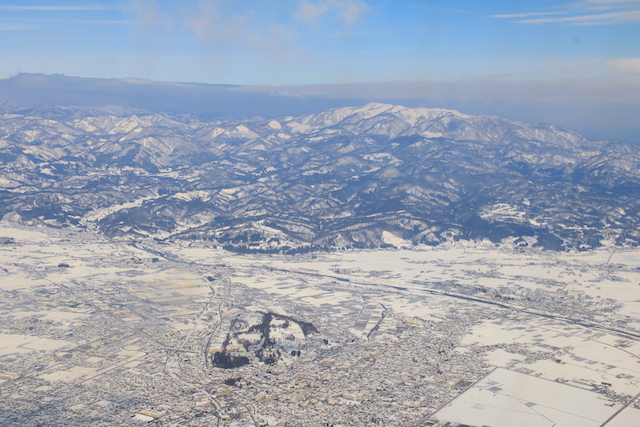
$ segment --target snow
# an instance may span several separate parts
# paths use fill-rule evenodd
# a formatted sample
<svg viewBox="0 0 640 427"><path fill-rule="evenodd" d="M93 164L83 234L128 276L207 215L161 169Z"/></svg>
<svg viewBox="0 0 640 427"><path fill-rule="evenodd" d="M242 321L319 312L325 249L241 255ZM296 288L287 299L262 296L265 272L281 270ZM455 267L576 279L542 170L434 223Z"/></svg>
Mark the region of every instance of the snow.
<svg viewBox="0 0 640 427"><path fill-rule="evenodd" d="M386 169L378 175L380 176L378 177L389 179L397 178L403 175L402 174L402 173L395 168L391 167Z"/></svg>
<svg viewBox="0 0 640 427"><path fill-rule="evenodd" d="M386 230L382 232L382 239L384 243L393 245L397 247L406 246L410 246L411 242L408 241L403 239L396 235Z"/></svg>
<svg viewBox="0 0 640 427"><path fill-rule="evenodd" d="M124 209L130 209L136 207L140 207L145 201L150 200L156 198L155 196L149 196L134 200L134 201L110 206L105 208L99 208L92 211L84 216L81 221L85 223L88 222L96 222L106 217L111 214Z"/></svg>
<svg viewBox="0 0 640 427"><path fill-rule="evenodd" d="M506 203L499 203L492 206L484 206L479 215L482 219L501 221L514 220L518 222L524 222L525 218L526 212L520 210L516 207Z"/></svg>
<svg viewBox="0 0 640 427"><path fill-rule="evenodd" d="M490 425L494 427L510 427L514 426L531 427L598 427L618 410L620 405L607 406L608 400L601 400L599 394L562 384L537 378L529 375L503 369L497 369L485 378L433 415L436 419L473 425Z"/></svg>
<svg viewBox="0 0 640 427"><path fill-rule="evenodd" d="M0 236L5 237L9 237L13 238L17 240L30 241L47 241L49 237L46 233L30 230L21 229L12 227L10 223L0 223Z"/></svg>
<svg viewBox="0 0 640 427"><path fill-rule="evenodd" d="M633 406L629 406L622 411L613 418L607 425L609 427L638 427L638 420L640 420L640 409L637 409Z"/></svg>
<svg viewBox="0 0 640 427"><path fill-rule="evenodd" d="M79 366L75 366L68 370L61 370L51 373L38 376L48 381L56 381L71 382L95 371L95 368L90 368Z"/></svg>
<svg viewBox="0 0 640 427"><path fill-rule="evenodd" d="M150 422L155 420L156 419L152 417L138 413L134 415L131 418L137 421L144 422Z"/></svg>
<svg viewBox="0 0 640 427"><path fill-rule="evenodd" d="M435 138L442 137L445 135L441 132L434 132L428 131L424 131L420 134L428 138Z"/></svg>
<svg viewBox="0 0 640 427"><path fill-rule="evenodd" d="M268 123L268 126L273 129L281 129L282 126L281 125L278 121L274 120L273 120Z"/></svg>
<svg viewBox="0 0 640 427"><path fill-rule="evenodd" d="M86 120L78 120L74 122L73 123L75 127L85 130L86 132L93 133L99 130L97 127L90 122Z"/></svg>
<svg viewBox="0 0 640 427"><path fill-rule="evenodd" d="M6 270L1 287L13 281L25 287L43 285L54 290L53 282L77 287L79 283L95 285L116 281L138 298L152 300L193 297L206 301L212 284L200 275L206 268L192 269L196 262L229 269L233 292L253 292L264 296L260 303L287 306L281 296L312 310L320 310L350 326L364 305L373 313L364 330L373 326L379 317L379 302L390 310L380 330L395 318L417 323L423 320L438 322L456 312L474 311L490 315L461 332L457 352L471 352L481 345L501 346L488 352L483 362L491 366L532 369L537 377L504 370L488 377L472 392L454 401L437 416L477 416L488 425L543 425L549 417L559 426L596 425L620 407L604 407L607 401L585 389L555 382L558 377L568 381L584 378L598 383L606 381L616 393L635 394L640 382L640 368L635 355L640 354L640 345L630 339L620 344L621 336L512 310L488 307L425 291L447 282L490 288L566 290L571 293L617 299L624 307L606 316L630 315L637 319L640 311L637 290L640 277L639 249L608 251L554 253L536 250L516 251L511 248L473 242L459 242L434 247L414 247L410 250L347 251L296 256L239 255L218 249L198 246L196 242L168 243L160 249L169 257L185 261L170 269L163 263L116 267L113 261L136 258L144 260L156 255L119 243L109 243L96 236L77 241L67 236L62 240L57 231L19 230L4 222L0 227L0 236L16 238L17 243L0 246L0 266ZM0 334L0 354L62 348L67 342L20 335ZM62 323L83 322L87 315L41 305L22 312L0 311L0 322L7 318L24 319L34 316ZM52 381L70 381L83 377L91 368L80 366L46 373L40 378ZM624 410L612 425L627 427L637 413ZM553 354L553 358L526 360L526 351ZM403 240L388 230L383 236L387 242L397 245ZM49 267L44 280L28 276ZM72 268L55 270L60 261L68 261ZM513 416L513 424L500 424L499 418ZM195 191L178 195L187 198L203 196ZM496 381L501 390L491 391L489 381ZM257 222L254 227L279 233ZM281 336L286 331L275 328L273 336ZM563 415L554 404L570 409ZM133 359L136 352L120 354ZM498 207L511 213L511 205ZM227 190L242 193L241 186ZM546 395L561 399L551 403ZM176 322L174 328L189 329Z"/></svg>
<svg viewBox="0 0 640 427"><path fill-rule="evenodd" d="M214 128L216 129L211 130L211 131L209 134L210 138L215 138L224 133L225 132L224 129L223 129L219 127Z"/></svg>
<svg viewBox="0 0 640 427"><path fill-rule="evenodd" d="M56 322L68 322L80 319L86 318L88 314L69 311L60 311L56 309L52 309L48 311L26 311L12 312L8 314L11 316L17 318L27 318L33 316L43 319L50 320ZM1 310L0 315L2 315Z"/></svg>
<svg viewBox="0 0 640 427"><path fill-rule="evenodd" d="M0 356L12 354L25 354L42 350L53 351L72 343L68 341L49 339L35 336L0 333Z"/></svg>
<svg viewBox="0 0 640 427"><path fill-rule="evenodd" d="M312 128L312 126L292 121L286 124L293 131L299 133L304 133L308 131L308 130Z"/></svg>
<svg viewBox="0 0 640 427"><path fill-rule="evenodd" d="M361 108L354 108L353 111L354 114L360 113L360 117L367 119L392 110L394 106L389 104L375 103L370 103Z"/></svg>
<svg viewBox="0 0 640 427"><path fill-rule="evenodd" d="M409 124L410 126L414 126L421 120L434 121L444 117L454 116L461 118L470 118L472 117L453 110L433 108L408 108L403 106L379 103L369 103L362 107L348 107L333 109L314 115L307 116L302 120L306 123L318 126L333 126L351 117L358 120L365 120L385 114L389 114L394 116ZM440 133L428 132L424 136L431 137L438 137L443 135Z"/></svg>
<svg viewBox="0 0 640 427"><path fill-rule="evenodd" d="M394 156L389 153L374 153L370 154L367 154L362 157L366 160L380 162L384 162L392 164L395 166L397 166L403 163L403 161L398 159Z"/></svg>
<svg viewBox="0 0 640 427"><path fill-rule="evenodd" d="M230 195L234 195L243 190L239 187L236 187L232 188L221 189L219 194Z"/></svg>
<svg viewBox="0 0 640 427"><path fill-rule="evenodd" d="M257 144L250 147L249 150L260 151L266 151L267 149L265 145L263 144Z"/></svg>
<svg viewBox="0 0 640 427"><path fill-rule="evenodd" d="M203 200L208 200L211 198L211 194L207 191L199 190L194 190L194 191L175 193L170 197L173 198L185 201L198 200L198 199Z"/></svg>
<svg viewBox="0 0 640 427"><path fill-rule="evenodd" d="M234 128L225 131L225 134L231 137L240 138L245 138L252 139L259 138L258 134L254 132L244 125L239 125Z"/></svg>
<svg viewBox="0 0 640 427"><path fill-rule="evenodd" d="M129 133L137 129L140 131L139 127L140 125L139 120L138 122L138 117L134 115L128 118L122 120L115 124L113 128L109 132L110 134L123 133Z"/></svg>

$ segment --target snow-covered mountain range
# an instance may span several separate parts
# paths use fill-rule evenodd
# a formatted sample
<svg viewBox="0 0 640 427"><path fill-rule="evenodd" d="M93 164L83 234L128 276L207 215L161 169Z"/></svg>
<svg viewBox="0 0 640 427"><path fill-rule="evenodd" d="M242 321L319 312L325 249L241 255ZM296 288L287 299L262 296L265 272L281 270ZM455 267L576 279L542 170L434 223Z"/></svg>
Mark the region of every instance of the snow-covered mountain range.
<svg viewBox="0 0 640 427"><path fill-rule="evenodd" d="M341 108L304 116L267 119L256 117L235 121L205 121L189 117L127 109L56 107L2 112L0 119L0 216L16 221L97 228L113 237L206 240L240 251L300 251L323 248L372 247L387 245L435 244L452 239L512 239L515 244L544 246L553 249L594 247L606 242L628 245L640 242L640 146L618 141L588 141L576 133L549 125L519 122L492 116L470 116L453 110L413 108L373 103L361 107Z"/></svg>

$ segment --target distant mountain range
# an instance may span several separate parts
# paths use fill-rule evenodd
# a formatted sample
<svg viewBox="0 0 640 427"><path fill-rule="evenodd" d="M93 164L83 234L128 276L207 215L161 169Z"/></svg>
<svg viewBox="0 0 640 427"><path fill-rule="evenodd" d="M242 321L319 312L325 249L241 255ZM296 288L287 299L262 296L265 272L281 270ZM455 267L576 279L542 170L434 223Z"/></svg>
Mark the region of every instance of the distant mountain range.
<svg viewBox="0 0 640 427"><path fill-rule="evenodd" d="M189 114L204 120L215 119L237 119L257 115L268 117L277 117L284 115L313 113L325 109L359 104L363 102L359 99L339 99L316 96L304 96L282 89L238 85L164 82L140 79L115 79L72 77L59 74L53 75L23 73L9 78L0 79L0 106L5 105L10 109L46 106L65 106L102 107L106 105L142 109L152 112L162 112L174 114Z"/></svg>
<svg viewBox="0 0 640 427"><path fill-rule="evenodd" d="M14 110L42 107L76 106L96 108L107 106L142 109L155 113L188 114L200 120L236 120L254 116L273 118L319 113L324 110L376 102L414 107L437 107L463 111L469 114L490 114L511 119L543 123L551 123L575 130L591 139L616 139L640 143L640 125L637 119L640 115L640 80L633 76L616 76L614 85L608 78L577 81L573 79L534 81L520 81L507 79L476 81L399 81L394 82L271 86L267 85L244 85L168 82L131 78L89 78L60 75L21 73L10 77L0 77L0 109Z"/></svg>
<svg viewBox="0 0 640 427"><path fill-rule="evenodd" d="M95 227L108 236L127 238L151 237L161 240L204 240L238 251L281 252L426 244L462 239L510 240L514 245L538 245L552 250L592 248L607 243L636 246L640 241L640 146L618 141L589 141L575 133L555 126L519 122L492 116L470 116L453 110L414 108L375 103L359 107L338 108L297 117L205 121L191 116L149 112L119 107L48 107L3 111L0 121L0 215L10 220L61 226Z"/></svg>

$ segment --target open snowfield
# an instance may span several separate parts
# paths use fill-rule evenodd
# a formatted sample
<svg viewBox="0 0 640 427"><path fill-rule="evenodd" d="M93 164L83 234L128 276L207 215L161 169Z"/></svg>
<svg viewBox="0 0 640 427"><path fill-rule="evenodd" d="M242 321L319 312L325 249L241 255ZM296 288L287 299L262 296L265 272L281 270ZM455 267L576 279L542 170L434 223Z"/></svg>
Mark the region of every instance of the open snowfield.
<svg viewBox="0 0 640 427"><path fill-rule="evenodd" d="M186 243L156 244L152 241L128 242L109 241L85 231L20 228L4 222L0 227L0 293L0 373L3 387L15 387L15 395L20 395L20 384L45 396L60 387L81 384L106 384L118 372L119 387L129 387L124 379L142 374L138 367L163 361L158 371L186 372L180 363L202 357L204 345L209 353L223 347L229 315L240 310L257 313L272 312L311 321L331 342L343 340L364 346L389 345L398 353L388 361L411 360L415 346L447 342L447 356L437 363L446 379L434 389L443 395L428 405L417 398L404 398L418 417L436 413L434 417L462 423L498 426L597 426L614 414L607 426L632 427L638 410L631 405L621 410L640 390L640 249L623 249L560 253L476 243L370 251L350 251L289 256L275 255L242 255ZM440 359L441 343L423 359L426 367ZM450 388L467 378L481 379L472 388ZM392 386L399 391L415 381L405 378ZM392 357L390 351L369 351L378 358ZM458 357L466 360L458 368L445 368ZM355 404L340 397L337 404ZM343 361L341 367L356 363Z"/></svg>
<svg viewBox="0 0 640 427"><path fill-rule="evenodd" d="M552 427L556 426L577 427L598 427L620 408L619 406L609 406L599 398L598 394L588 391L516 372L498 368L435 414L435 418L445 421L452 421L473 425L484 425L496 427L531 426Z"/></svg>
<svg viewBox="0 0 640 427"><path fill-rule="evenodd" d="M34 336L11 334L4 334L0 334L0 355L17 354L44 351L54 351L70 343L64 341L48 339Z"/></svg>

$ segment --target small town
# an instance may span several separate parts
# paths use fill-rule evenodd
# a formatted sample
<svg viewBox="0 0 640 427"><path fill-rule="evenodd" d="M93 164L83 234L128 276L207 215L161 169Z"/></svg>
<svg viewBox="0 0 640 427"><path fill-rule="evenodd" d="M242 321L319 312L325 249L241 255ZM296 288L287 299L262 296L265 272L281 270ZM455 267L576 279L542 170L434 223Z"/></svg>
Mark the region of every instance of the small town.
<svg viewBox="0 0 640 427"><path fill-rule="evenodd" d="M529 253L529 268L511 269L508 251L475 247L479 259L471 262L468 248L424 252L384 250L382 256L394 258L395 272L376 262L349 267L359 259L381 255L361 250L350 255L246 256L186 245L163 247L111 243L116 256L98 252L95 237L58 231L55 235L24 229L2 246L0 255L20 254L5 272L6 285L2 290L2 347L0 351L0 386L4 399L2 425L39 425L63 421L69 425L136 425L143 423L172 426L340 426L355 425L408 426L463 425L448 408L466 404L463 398L484 399L488 389L507 389L505 375L518 375L538 388L586 395L580 400L600 410L594 417L602 422L618 411L638 411L637 390L639 378L633 349L638 347L638 324L624 313L625 302L600 290L611 284L638 286L639 270L621 264L596 266L552 259L541 253ZM597 352L588 349L585 343L601 343ZM491 256L502 258L502 268L490 260ZM454 255L463 249L465 258ZM534 276L542 268L543 277Z"/></svg>

